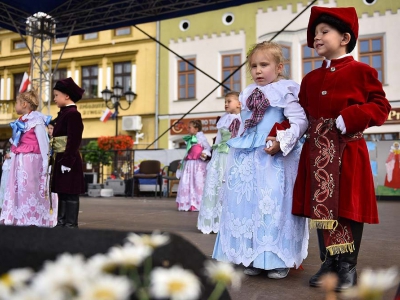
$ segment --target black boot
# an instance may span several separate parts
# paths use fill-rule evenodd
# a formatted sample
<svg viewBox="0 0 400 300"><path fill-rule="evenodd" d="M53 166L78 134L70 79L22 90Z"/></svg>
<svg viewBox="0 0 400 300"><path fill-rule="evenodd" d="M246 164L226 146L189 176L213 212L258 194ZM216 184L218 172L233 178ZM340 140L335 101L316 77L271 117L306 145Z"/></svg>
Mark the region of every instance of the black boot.
<svg viewBox="0 0 400 300"><path fill-rule="evenodd" d="M326 249L324 242L323 231L319 229L317 231L319 248L320 250L320 258L323 263L322 264L318 272L311 277L309 281L309 285L312 287L319 287L321 284L320 278L324 275L328 273L337 273L338 263L338 257L337 255L333 256L330 256Z"/></svg>
<svg viewBox="0 0 400 300"><path fill-rule="evenodd" d="M65 225L66 207L66 202L59 198L58 206L57 219L57 223L56 227L64 227Z"/></svg>
<svg viewBox="0 0 400 300"><path fill-rule="evenodd" d="M79 204L79 200L77 201L66 201L66 222L65 227L72 228L78 228L78 224Z"/></svg>
<svg viewBox="0 0 400 300"><path fill-rule="evenodd" d="M351 228L354 241L355 250L351 253L347 253L339 255L339 264L338 275L339 279L338 284L335 291L340 292L349 289L357 284L357 275L356 268L358 255L361 243L362 236L364 223L354 222L356 221L351 221Z"/></svg>

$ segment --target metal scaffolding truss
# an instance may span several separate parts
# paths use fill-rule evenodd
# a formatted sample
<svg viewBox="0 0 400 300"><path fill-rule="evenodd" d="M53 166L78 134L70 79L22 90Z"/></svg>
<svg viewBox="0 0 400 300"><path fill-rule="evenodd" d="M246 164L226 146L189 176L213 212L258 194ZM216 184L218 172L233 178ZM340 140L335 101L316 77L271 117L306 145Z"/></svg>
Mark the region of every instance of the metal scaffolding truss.
<svg viewBox="0 0 400 300"><path fill-rule="evenodd" d="M30 16L40 11L44 12L52 16L56 21L57 37L64 37L68 36L72 25L76 22L72 35L104 30L156 21L218 9L259 1L245 0L153 0L151 1L139 0L65 0L67 1L57 0L35 1L29 0L2 0L0 3L0 11L4 11L0 16L0 26L5 28L25 35L26 19Z"/></svg>
<svg viewBox="0 0 400 300"><path fill-rule="evenodd" d="M19 33L29 49L32 58L31 71L31 81L38 90L41 101L39 107L40 111L47 104L49 108L51 93L51 81L52 77L51 54L52 43L55 37L68 37L60 57L60 59L70 36L87 33L151 22L213 10L259 1L247 0L42 0L38 1L26 0L1 0L0 5L0 27ZM29 21L36 16L42 16L45 23L48 21L47 16L51 16L53 22L51 26L44 24L42 28L38 28L38 24ZM33 37L32 45L28 45L25 38L26 34Z"/></svg>
<svg viewBox="0 0 400 300"><path fill-rule="evenodd" d="M44 105L49 105L51 96L52 62L52 42L54 38L55 30L55 20L50 16L42 13L40 14L35 14L27 19L26 24L26 34L32 37L32 45L30 49L32 58L31 61L31 70L30 72L32 85L37 88L40 100L39 105L39 110L42 110Z"/></svg>

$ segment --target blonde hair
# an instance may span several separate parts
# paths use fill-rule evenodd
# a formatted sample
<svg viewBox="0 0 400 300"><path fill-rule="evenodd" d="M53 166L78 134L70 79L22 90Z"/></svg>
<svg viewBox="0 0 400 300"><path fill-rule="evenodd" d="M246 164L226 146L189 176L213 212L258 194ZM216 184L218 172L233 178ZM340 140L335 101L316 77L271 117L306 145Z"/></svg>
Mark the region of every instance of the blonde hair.
<svg viewBox="0 0 400 300"><path fill-rule="evenodd" d="M202 124L200 120L193 120L189 122L189 123L193 125L194 128L198 129L198 131L202 131Z"/></svg>
<svg viewBox="0 0 400 300"><path fill-rule="evenodd" d="M19 100L27 102L31 107L32 110L34 111L38 108L39 104L39 99L37 91L34 89L32 89L29 91L18 94L17 99L18 100L19 98Z"/></svg>
<svg viewBox="0 0 400 300"><path fill-rule="evenodd" d="M231 96L237 96L235 97L239 98L240 93L235 91L229 91L231 92L227 92L225 95L225 98Z"/></svg>
<svg viewBox="0 0 400 300"><path fill-rule="evenodd" d="M268 51L273 57L277 65L282 64L284 64L286 61L283 54L282 47L277 43L269 41L263 41L263 42L255 44L249 48L249 49L247 53L247 63L249 73L251 70L251 58L254 53L259 50ZM286 68L282 68L282 72L278 75L278 78L281 79L286 78L285 69Z"/></svg>

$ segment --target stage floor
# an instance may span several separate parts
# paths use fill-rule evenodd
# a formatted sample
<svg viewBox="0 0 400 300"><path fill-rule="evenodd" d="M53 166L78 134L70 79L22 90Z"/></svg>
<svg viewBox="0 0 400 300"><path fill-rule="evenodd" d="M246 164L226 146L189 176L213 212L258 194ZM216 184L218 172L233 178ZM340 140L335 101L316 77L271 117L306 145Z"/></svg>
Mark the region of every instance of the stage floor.
<svg viewBox="0 0 400 300"><path fill-rule="evenodd" d="M119 197L103 198L81 197L80 220L80 227L87 229L110 229L130 231L152 231L157 229L178 234L185 238L198 247L206 256L210 257L212 253L216 234L204 235L196 228L198 212L177 212L175 198L131 198ZM324 295L320 289L308 287L308 279L319 269L320 263L315 229L310 232L309 254L303 265L304 270L291 270L287 278L280 280L269 279L264 273L254 277L245 276L240 291L230 291L231 299L236 300L244 300L305 299L309 300L316 299L324 299ZM370 225L366 224L359 256L358 269L358 275L365 268L369 267L374 269L395 266L400 267L400 201L378 201L380 225ZM393 300L397 288L393 288L385 294L384 299Z"/></svg>

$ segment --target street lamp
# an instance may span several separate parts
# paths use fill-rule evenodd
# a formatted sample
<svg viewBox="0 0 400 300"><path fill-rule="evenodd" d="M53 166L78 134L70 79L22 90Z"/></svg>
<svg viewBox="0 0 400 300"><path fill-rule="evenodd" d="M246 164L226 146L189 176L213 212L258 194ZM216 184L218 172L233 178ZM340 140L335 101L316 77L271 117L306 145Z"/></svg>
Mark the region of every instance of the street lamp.
<svg viewBox="0 0 400 300"><path fill-rule="evenodd" d="M132 92L130 86L128 91L124 93L126 101L128 102L128 106L124 109L121 105L120 100L122 96L123 87L119 85L118 80L117 83L113 88L112 87L113 91L108 90L107 85L106 87L101 93L106 106L110 109L114 108L115 112L116 127L115 136L119 135L118 134L118 115L119 109L126 110L130 108L131 104L137 95L133 92ZM115 151L115 155L114 160L115 158L114 166L116 172L117 170L117 152Z"/></svg>
<svg viewBox="0 0 400 300"><path fill-rule="evenodd" d="M118 81L117 84L113 87L113 91L109 90L108 89L106 85L106 87L101 93L107 107L110 109L114 108L115 112L116 127L115 136L119 135L118 134L118 117L119 109L126 110L130 108L131 104L137 95L133 92L132 92L130 86L128 91L123 94L125 98L128 103L128 107L124 108L121 105L120 100L122 96L123 87L119 85Z"/></svg>

